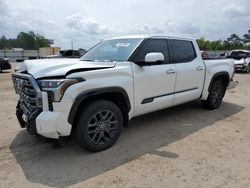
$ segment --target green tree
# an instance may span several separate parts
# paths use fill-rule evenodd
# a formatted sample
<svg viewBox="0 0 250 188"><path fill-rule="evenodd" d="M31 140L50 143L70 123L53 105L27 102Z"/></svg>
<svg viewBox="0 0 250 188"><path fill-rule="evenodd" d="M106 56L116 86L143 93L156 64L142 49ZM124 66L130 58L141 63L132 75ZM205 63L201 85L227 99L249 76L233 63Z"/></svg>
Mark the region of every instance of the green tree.
<svg viewBox="0 0 250 188"><path fill-rule="evenodd" d="M250 30L248 30L248 33L243 35L243 42L246 48L250 49L250 44L249 46L250 42Z"/></svg>
<svg viewBox="0 0 250 188"><path fill-rule="evenodd" d="M5 49L18 48L22 48L26 50L36 50L42 47L48 47L50 46L49 41L42 36L43 35L36 34L32 31L31 31L27 33L25 32L20 32L17 36L17 38L12 39L10 38L8 39L4 36L1 37L0 42L0 49Z"/></svg>
<svg viewBox="0 0 250 188"><path fill-rule="evenodd" d="M11 46L9 40L4 36L2 36L0 40L0 49L7 49Z"/></svg>
<svg viewBox="0 0 250 188"><path fill-rule="evenodd" d="M236 34L232 34L227 40L230 45L230 46L231 51L233 49L237 49L244 48L244 46L242 42L242 39Z"/></svg>
<svg viewBox="0 0 250 188"><path fill-rule="evenodd" d="M43 35L36 34L35 37L37 48L44 47L49 47L50 46L49 41L42 36Z"/></svg>
<svg viewBox="0 0 250 188"><path fill-rule="evenodd" d="M36 46L34 37L34 33L32 32L27 33L23 32L20 32L17 36L17 40L20 45L21 47L22 45L22 48L29 50L36 49Z"/></svg>
<svg viewBox="0 0 250 188"><path fill-rule="evenodd" d="M211 47L211 42L207 40L203 39L205 38L199 38L201 39L197 39L197 42L201 50L212 50Z"/></svg>
<svg viewBox="0 0 250 188"><path fill-rule="evenodd" d="M220 40L216 40L218 41L212 41L211 44L211 49L214 50L223 50L223 42Z"/></svg>

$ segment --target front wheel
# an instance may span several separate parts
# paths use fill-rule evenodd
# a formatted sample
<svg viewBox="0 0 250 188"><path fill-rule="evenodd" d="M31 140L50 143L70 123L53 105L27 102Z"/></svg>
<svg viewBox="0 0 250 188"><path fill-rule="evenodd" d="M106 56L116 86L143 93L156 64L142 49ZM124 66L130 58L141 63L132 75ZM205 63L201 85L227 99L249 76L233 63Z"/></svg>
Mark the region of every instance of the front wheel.
<svg viewBox="0 0 250 188"><path fill-rule="evenodd" d="M220 106L226 90L224 85L222 81L223 80L215 80L212 85L207 100L203 100L202 102L203 106L209 109L215 109L220 107L218 106Z"/></svg>
<svg viewBox="0 0 250 188"><path fill-rule="evenodd" d="M120 135L123 125L123 116L121 111L117 105L110 101L104 100L98 100L100 101L95 101L86 106L80 113L80 116L77 123L74 136L76 141L79 145L87 150L92 152L96 152L104 150L110 147L116 142Z"/></svg>

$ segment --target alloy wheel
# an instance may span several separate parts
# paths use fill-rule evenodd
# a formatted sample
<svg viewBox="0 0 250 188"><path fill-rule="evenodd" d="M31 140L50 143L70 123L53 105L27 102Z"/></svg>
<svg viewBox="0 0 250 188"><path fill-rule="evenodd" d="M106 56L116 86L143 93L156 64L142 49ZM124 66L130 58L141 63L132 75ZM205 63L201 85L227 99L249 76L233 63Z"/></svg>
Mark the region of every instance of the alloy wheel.
<svg viewBox="0 0 250 188"><path fill-rule="evenodd" d="M112 111L108 110L102 110L93 115L90 119L88 123L87 133L92 143L96 145L102 145L107 143L110 142L115 135L118 130L118 121L116 116Z"/></svg>
<svg viewBox="0 0 250 188"><path fill-rule="evenodd" d="M212 101L214 105L217 105L221 103L223 96L223 86L219 85L218 85L213 89L212 96Z"/></svg>

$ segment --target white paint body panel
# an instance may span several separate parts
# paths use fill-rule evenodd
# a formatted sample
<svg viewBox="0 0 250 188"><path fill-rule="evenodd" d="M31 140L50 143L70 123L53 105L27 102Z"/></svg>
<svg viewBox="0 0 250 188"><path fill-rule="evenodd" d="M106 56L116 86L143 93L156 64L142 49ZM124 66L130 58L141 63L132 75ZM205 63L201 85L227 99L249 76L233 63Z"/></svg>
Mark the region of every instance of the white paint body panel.
<svg viewBox="0 0 250 188"><path fill-rule="evenodd" d="M157 97L154 101L150 103L142 104L143 99L151 98L155 96L159 96L171 93L174 93L176 74L176 69L174 64L157 65L151 66L147 66L141 67L133 63L132 62L132 66L134 77L134 94L135 98L134 103L135 112L133 116L135 116L165 108L173 105L174 101L174 96L173 94L161 97ZM167 74L168 69L174 69L175 73L171 74Z"/></svg>
<svg viewBox="0 0 250 188"><path fill-rule="evenodd" d="M204 100L206 100L208 96L209 92L208 91L209 86L214 75L221 72L227 72L231 79L234 74L234 67L233 60L229 59L224 59L222 60L213 60L203 61L205 62L206 70L206 74L205 79L204 86L201 99Z"/></svg>
<svg viewBox="0 0 250 188"><path fill-rule="evenodd" d="M196 41L188 39L194 43L197 58L191 62L175 64L169 64L150 66L145 66L141 67L132 62L84 62L74 59L50 59L31 61L26 62L18 67L18 69L25 69L37 79L38 78L64 75L74 69L97 68L105 67L105 69L82 71L70 74L66 78L80 77L85 79L86 81L75 84L69 87L64 94L60 102L53 103L54 112L48 111L47 98L47 94L43 91L43 112L36 118L37 129L38 133L46 137L55 138L59 138L59 136L66 136L70 135L72 126L68 122L70 110L74 102L78 95L86 91L94 89L99 89L107 87L120 87L124 89L128 95L131 106L129 114L129 120L133 117L197 99L206 100L209 94L208 89L212 78L216 73L223 72L228 72L230 79L234 73L234 68L233 61L228 59L224 60L213 60L203 61L200 54ZM142 105L142 100L155 97L153 101ZM174 37L156 37L158 38L175 39ZM168 74L169 69L173 72Z"/></svg>

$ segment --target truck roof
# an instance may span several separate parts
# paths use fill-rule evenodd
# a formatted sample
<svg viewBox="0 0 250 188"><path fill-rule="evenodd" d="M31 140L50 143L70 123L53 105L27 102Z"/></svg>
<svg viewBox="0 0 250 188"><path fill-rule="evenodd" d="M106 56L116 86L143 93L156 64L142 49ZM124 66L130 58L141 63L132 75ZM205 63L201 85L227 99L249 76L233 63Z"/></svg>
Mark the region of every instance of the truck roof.
<svg viewBox="0 0 250 188"><path fill-rule="evenodd" d="M170 36L166 35L154 34L155 35L151 34L153 35L131 35L125 36L115 37L107 39L105 40L120 39L125 39L136 38L140 38L144 39L149 38L163 38L174 39L187 40L194 41L194 39L193 38L177 37Z"/></svg>

